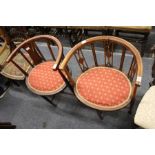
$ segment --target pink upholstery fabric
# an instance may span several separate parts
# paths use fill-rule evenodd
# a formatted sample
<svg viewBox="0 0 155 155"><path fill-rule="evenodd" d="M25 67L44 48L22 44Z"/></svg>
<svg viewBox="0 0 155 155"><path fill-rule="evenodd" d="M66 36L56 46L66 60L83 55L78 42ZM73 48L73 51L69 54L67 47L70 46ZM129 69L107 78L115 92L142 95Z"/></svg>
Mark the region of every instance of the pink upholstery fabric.
<svg viewBox="0 0 155 155"><path fill-rule="evenodd" d="M28 78L28 82L30 86L34 89L38 90L39 91L54 91L60 88L64 85L64 82L62 78L58 72L59 71L53 71L52 68L54 64L54 62L48 61L49 62L44 62L34 67L29 74Z"/></svg>
<svg viewBox="0 0 155 155"><path fill-rule="evenodd" d="M94 68L89 70L81 75L78 79L76 84L76 88L79 95L87 101L103 106L116 106L122 103L126 100L128 99L130 93L131 87L131 85L126 76L119 71L118 70L106 67L96 67Z"/></svg>

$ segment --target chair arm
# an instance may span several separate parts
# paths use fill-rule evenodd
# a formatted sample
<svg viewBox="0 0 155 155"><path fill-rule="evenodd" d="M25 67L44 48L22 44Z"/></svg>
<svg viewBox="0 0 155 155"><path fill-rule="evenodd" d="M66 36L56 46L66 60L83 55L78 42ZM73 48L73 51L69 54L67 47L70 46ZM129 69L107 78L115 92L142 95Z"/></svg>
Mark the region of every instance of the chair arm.
<svg viewBox="0 0 155 155"><path fill-rule="evenodd" d="M142 78L142 76L137 76L136 83L137 86L141 86Z"/></svg>
<svg viewBox="0 0 155 155"><path fill-rule="evenodd" d="M61 52L60 51L58 52L58 56L55 63L54 64L52 68L54 71L57 70L59 68L59 66L63 57L63 48ZM60 50L60 49L59 49Z"/></svg>

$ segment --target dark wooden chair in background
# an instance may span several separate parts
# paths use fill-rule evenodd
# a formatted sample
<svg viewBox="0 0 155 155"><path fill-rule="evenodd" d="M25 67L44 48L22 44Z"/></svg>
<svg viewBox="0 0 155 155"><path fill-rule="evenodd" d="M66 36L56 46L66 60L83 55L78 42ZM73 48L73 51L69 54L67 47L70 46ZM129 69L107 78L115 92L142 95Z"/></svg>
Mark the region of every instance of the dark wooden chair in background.
<svg viewBox="0 0 155 155"><path fill-rule="evenodd" d="M3 64L7 58L9 56L10 52L9 48L5 39L0 35L0 64L2 69Z"/></svg>
<svg viewBox="0 0 155 155"><path fill-rule="evenodd" d="M82 40L83 40L89 36L90 37L91 37L97 34L95 33L92 36L92 32L94 32L101 33L98 35L111 35L123 38L131 42L135 43L139 43L141 46L140 50L141 56L144 56L144 53L146 49L146 45L147 43L148 37L152 29L152 27L150 26L67 26L67 29L69 33L69 40L72 47L76 44Z"/></svg>
<svg viewBox="0 0 155 155"><path fill-rule="evenodd" d="M141 85L142 76L143 70L142 60L138 50L130 43L123 39L117 37L111 36L100 36L96 37L92 37L77 44L68 52L60 66L61 71L68 81L71 89L79 100L86 105L92 108L97 110L100 118L103 119L102 111L112 111L120 109L126 106L130 103L130 114L136 95L137 87ZM70 61L75 58L77 62L78 66L81 71L77 77L73 77L70 73L66 67L68 66L72 68L74 65L70 66ZM117 59L115 64L114 61L116 58L114 53L119 45L121 53L120 59ZM98 53L95 46L99 43L102 44L103 49ZM124 66L126 59L127 54L130 57L131 61L127 63L126 69ZM89 54L89 57L87 59L86 54Z"/></svg>
<svg viewBox="0 0 155 155"><path fill-rule="evenodd" d="M26 40L19 45L18 47L13 50L11 54L7 60L5 65L12 63L16 68L21 73L26 77L26 84L30 91L41 96L46 100L55 106L56 106L48 96L53 95L59 92L64 89L66 85L62 78L58 72L57 69L60 63L63 56L63 49L61 44L59 40L56 38L52 36L46 35L39 35ZM24 60L26 64L20 63L19 62L16 58L20 56ZM51 47L55 46L56 50L55 50ZM29 68L25 67L27 66L31 66ZM47 53L49 53L49 54L47 57ZM50 59L48 56L51 56ZM45 55L45 51L47 52ZM42 50L41 48L42 45Z"/></svg>
<svg viewBox="0 0 155 155"><path fill-rule="evenodd" d="M9 56L10 52L9 48L8 48L6 40L0 35L0 69L4 68L3 67L3 65L8 56ZM9 122L0 122L0 129L15 129L16 127L17 126L13 125Z"/></svg>
<svg viewBox="0 0 155 155"><path fill-rule="evenodd" d="M151 50L154 55L154 61L152 67L152 76L153 80L154 81L150 82L150 86L155 85L155 46L154 44L151 48Z"/></svg>
<svg viewBox="0 0 155 155"><path fill-rule="evenodd" d="M139 104L135 114L134 121L135 124L142 128L144 128L155 129L155 58L154 56L154 61L152 67L152 75L153 81L150 82L150 87L144 95L140 103ZM151 50L155 55L155 45L153 45L151 49Z"/></svg>
<svg viewBox="0 0 155 155"><path fill-rule="evenodd" d="M7 46L7 41L5 39L1 34L0 32L0 74L3 75L1 74L3 69L4 69L4 65L6 60L10 54L10 49L8 45ZM3 90L5 91L9 88L10 84L10 80L9 79L6 83L5 81L6 88ZM2 86L4 83L2 80L1 82Z"/></svg>
<svg viewBox="0 0 155 155"><path fill-rule="evenodd" d="M9 38L5 32L4 29L0 28L0 36L2 39L0 40L3 40L3 44L2 42L3 48L1 45L0 54L0 63L1 67L0 74L9 79L9 83L11 81L16 84L18 85L16 81L17 80L21 80L25 79L25 75L18 70L12 63L8 63L6 66L5 63L7 59L11 53L12 51L16 46L14 43L10 43L10 39ZM20 55L16 57L16 61L26 68L27 70L31 67L30 66ZM14 47L12 46L13 44L14 46Z"/></svg>

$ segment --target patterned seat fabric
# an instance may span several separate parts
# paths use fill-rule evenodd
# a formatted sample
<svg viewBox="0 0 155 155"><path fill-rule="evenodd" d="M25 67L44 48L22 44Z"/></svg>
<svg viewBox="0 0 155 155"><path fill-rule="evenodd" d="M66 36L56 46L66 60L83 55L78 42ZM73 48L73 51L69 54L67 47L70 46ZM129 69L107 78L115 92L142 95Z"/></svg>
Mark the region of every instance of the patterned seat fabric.
<svg viewBox="0 0 155 155"><path fill-rule="evenodd" d="M54 64L54 62L50 61L46 61L48 62L44 62L34 67L30 72L26 82L29 89L35 93L41 95L49 95L54 94L60 91L65 87L65 83L60 75L58 71L53 71L52 68Z"/></svg>
<svg viewBox="0 0 155 155"><path fill-rule="evenodd" d="M109 111L111 107L123 107L124 104L128 104L126 103L129 102L131 93L131 84L126 75L118 70L112 68L106 67L97 67L90 69L82 74L77 80L76 87L76 94L79 99L83 101L88 102L97 106L104 107L102 108L107 107Z"/></svg>
<svg viewBox="0 0 155 155"><path fill-rule="evenodd" d="M143 97L141 101L138 106L134 119L134 123L143 128L151 129L155 129L155 86L153 86L149 88Z"/></svg>

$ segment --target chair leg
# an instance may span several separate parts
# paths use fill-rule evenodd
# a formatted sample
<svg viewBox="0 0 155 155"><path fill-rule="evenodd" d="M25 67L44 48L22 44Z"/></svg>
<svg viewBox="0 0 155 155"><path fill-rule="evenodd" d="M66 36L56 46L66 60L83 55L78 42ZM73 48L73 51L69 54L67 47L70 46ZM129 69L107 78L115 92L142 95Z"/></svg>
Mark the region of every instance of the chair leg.
<svg viewBox="0 0 155 155"><path fill-rule="evenodd" d="M13 125L9 122L0 122L0 129L15 129L16 127L16 125Z"/></svg>
<svg viewBox="0 0 155 155"><path fill-rule="evenodd" d="M44 96L42 96L42 98L46 100L48 102L55 107L58 106L52 102L53 98L51 101L48 97Z"/></svg>
<svg viewBox="0 0 155 155"><path fill-rule="evenodd" d="M11 86L9 85L13 84L19 87L20 85L17 81L13 80L10 80L10 79L6 82L6 86L7 85Z"/></svg>
<svg viewBox="0 0 155 155"><path fill-rule="evenodd" d="M131 115L132 114L132 110L135 102L135 98L133 98L130 104L129 111L127 112Z"/></svg>
<svg viewBox="0 0 155 155"><path fill-rule="evenodd" d="M51 102L53 102L54 98L55 100L56 95L57 94L53 95L52 94Z"/></svg>
<svg viewBox="0 0 155 155"><path fill-rule="evenodd" d="M133 121L132 128L133 129L138 129L140 127L138 125L134 124L134 123Z"/></svg>
<svg viewBox="0 0 155 155"><path fill-rule="evenodd" d="M145 50L146 50L146 46L148 39L149 33L145 33L147 34L144 34L144 37L142 42L141 51L141 55L143 58L144 54Z"/></svg>
<svg viewBox="0 0 155 155"><path fill-rule="evenodd" d="M98 116L100 119L101 120L103 120L104 116L103 118L103 112L98 110L96 111Z"/></svg>
<svg viewBox="0 0 155 155"><path fill-rule="evenodd" d="M12 79L12 83L18 87L21 85L17 82L18 81L13 80Z"/></svg>
<svg viewBox="0 0 155 155"><path fill-rule="evenodd" d="M58 71L65 82L68 87L71 91L71 93L72 91L74 95L74 90L70 83L69 82L59 68Z"/></svg>

